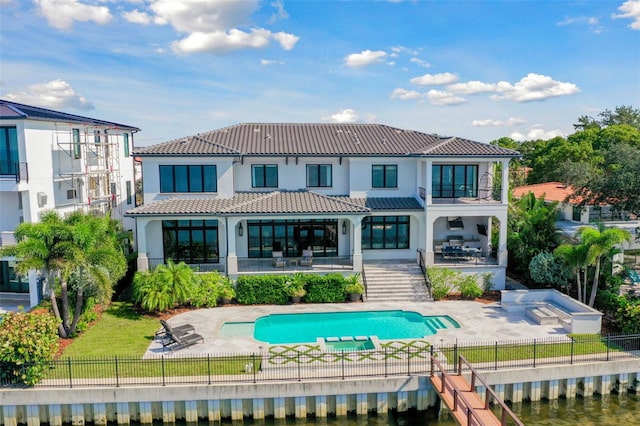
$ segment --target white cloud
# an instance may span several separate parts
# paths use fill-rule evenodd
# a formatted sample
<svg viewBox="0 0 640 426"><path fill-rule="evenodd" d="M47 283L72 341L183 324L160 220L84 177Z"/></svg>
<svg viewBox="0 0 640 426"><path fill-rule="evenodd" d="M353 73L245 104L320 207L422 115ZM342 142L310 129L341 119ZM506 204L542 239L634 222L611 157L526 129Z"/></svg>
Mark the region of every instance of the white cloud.
<svg viewBox="0 0 640 426"><path fill-rule="evenodd" d="M361 67L369 65L374 63L378 63L382 62L387 55L387 53L383 51L378 51L364 50L363 52L351 54L344 58L346 65L350 67Z"/></svg>
<svg viewBox="0 0 640 426"><path fill-rule="evenodd" d="M221 31L208 33L196 32L181 40L172 43L172 47L175 52L186 54L201 52L211 52L221 54L244 48L261 48L268 45L271 33L267 30L261 29L255 29L248 33L237 29L233 29L226 32Z"/></svg>
<svg viewBox="0 0 640 426"><path fill-rule="evenodd" d="M412 100L424 98L423 94L413 90L408 90L401 88L396 88L390 96L391 99Z"/></svg>
<svg viewBox="0 0 640 426"><path fill-rule="evenodd" d="M261 64L265 66L277 64L284 64L284 62L283 61L269 60L265 59L261 59Z"/></svg>
<svg viewBox="0 0 640 426"><path fill-rule="evenodd" d="M464 98L456 96L451 92L435 90L431 89L433 90L428 91L426 95L427 97L433 105L438 105L442 106L447 105L456 105L461 104L467 102Z"/></svg>
<svg viewBox="0 0 640 426"><path fill-rule="evenodd" d="M481 82L479 81L468 81L470 82L452 84L447 86L447 89L452 92L462 94L473 94L487 92L495 92L497 88L495 84Z"/></svg>
<svg viewBox="0 0 640 426"><path fill-rule="evenodd" d="M428 62L415 57L410 59L410 62L417 64L417 65L422 67L429 68L433 66Z"/></svg>
<svg viewBox="0 0 640 426"><path fill-rule="evenodd" d="M90 110L94 109L94 105L83 97L77 94L70 84L65 81L60 79L56 79L45 83L35 84L28 87L26 91L11 93L5 95L7 99L21 103L39 106L45 108L55 109L74 108L80 110Z"/></svg>
<svg viewBox="0 0 640 426"><path fill-rule="evenodd" d="M487 119L481 120L473 120L471 125L477 127L501 127L514 125L518 124L522 124L527 123L525 119L521 117L511 117L506 120Z"/></svg>
<svg viewBox="0 0 640 426"><path fill-rule="evenodd" d="M147 13L138 11L136 8L135 10L128 12L123 12L123 16L126 21L137 24L147 25L151 23L151 17Z"/></svg>
<svg viewBox="0 0 640 426"><path fill-rule="evenodd" d="M72 28L74 21L86 22L91 21L101 25L106 24L113 18L108 8L104 6L89 5L81 3L77 0L34 0L37 7L37 12L46 18L50 26L60 30L68 30Z"/></svg>
<svg viewBox="0 0 640 426"><path fill-rule="evenodd" d="M563 137L567 135L561 131L556 129L552 130L545 130L540 126L535 126L531 128L525 133L522 133L517 131L510 134L510 138L516 141L537 140L547 140L559 136Z"/></svg>
<svg viewBox="0 0 640 426"><path fill-rule="evenodd" d="M630 0L625 2L617 9L623 13L617 14L612 14L610 18L617 19L628 18L634 21L628 26L635 30L640 30L640 1L636 0Z"/></svg>
<svg viewBox="0 0 640 426"><path fill-rule="evenodd" d="M335 123L352 123L357 122L359 118L357 113L352 109L343 109L328 117L324 117L322 121L329 121Z"/></svg>
<svg viewBox="0 0 640 426"><path fill-rule="evenodd" d="M437 74L426 74L422 76L413 78L410 81L410 83L415 84L422 86L433 85L442 85L455 83L458 79L457 75L450 73L441 73Z"/></svg>
<svg viewBox="0 0 640 426"><path fill-rule="evenodd" d="M604 27L600 23L597 17L582 16L578 17L571 17L557 23L556 26L567 26L571 25L588 26L590 31L596 34L600 34L604 31Z"/></svg>
<svg viewBox="0 0 640 426"><path fill-rule="evenodd" d="M530 73L515 84L503 81L497 83L496 91L502 94L492 96L492 99L508 99L517 102L525 102L541 100L553 97L571 95L580 92L580 89L573 83L555 81L551 77L534 73Z"/></svg>
<svg viewBox="0 0 640 426"><path fill-rule="evenodd" d="M277 32L279 33L272 34L272 37L280 44L283 49L287 50L291 50L299 40L299 37L292 34L281 32Z"/></svg>
<svg viewBox="0 0 640 426"><path fill-rule="evenodd" d="M269 4L277 10L272 14L272 15L269 21L269 23L273 23L281 20L285 20L289 18L289 14L285 11L283 1L281 0L277 0Z"/></svg>

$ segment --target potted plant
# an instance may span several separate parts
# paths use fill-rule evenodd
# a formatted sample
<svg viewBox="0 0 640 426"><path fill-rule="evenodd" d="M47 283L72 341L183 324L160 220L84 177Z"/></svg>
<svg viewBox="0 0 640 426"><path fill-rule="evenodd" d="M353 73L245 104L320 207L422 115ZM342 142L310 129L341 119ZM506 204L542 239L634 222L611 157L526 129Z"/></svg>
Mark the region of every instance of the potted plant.
<svg viewBox="0 0 640 426"><path fill-rule="evenodd" d="M285 290L287 294L291 299L292 303L299 303L306 294L306 290L304 287L306 283L306 280L303 273L297 272L299 273L294 274L291 278L286 281L285 286Z"/></svg>
<svg viewBox="0 0 640 426"><path fill-rule="evenodd" d="M347 294L350 301L353 302L360 301L361 297L365 290L364 286L361 280L361 274L357 273L346 277L345 293Z"/></svg>
<svg viewBox="0 0 640 426"><path fill-rule="evenodd" d="M235 291L233 287L233 280L228 277L221 277L221 280L219 282L218 292L218 296L222 304L226 304L230 303L235 296Z"/></svg>

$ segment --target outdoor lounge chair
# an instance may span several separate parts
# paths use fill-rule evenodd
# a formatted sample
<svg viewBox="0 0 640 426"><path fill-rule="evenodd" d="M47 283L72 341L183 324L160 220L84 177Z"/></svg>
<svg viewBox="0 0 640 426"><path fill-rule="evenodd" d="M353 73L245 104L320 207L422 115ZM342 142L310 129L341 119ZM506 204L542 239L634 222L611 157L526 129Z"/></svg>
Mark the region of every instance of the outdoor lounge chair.
<svg viewBox="0 0 640 426"><path fill-rule="evenodd" d="M163 349L168 348L171 350L175 350L183 348L195 344L204 342L204 338L200 334L194 333L189 333L180 335L176 335L167 333L162 341Z"/></svg>
<svg viewBox="0 0 640 426"><path fill-rule="evenodd" d="M272 262L274 267L285 267L286 265L285 259L284 259L282 251L273 251L272 254L272 258L273 258Z"/></svg>
<svg viewBox="0 0 640 426"><path fill-rule="evenodd" d="M155 333L156 338L163 338L169 334L174 335L184 335L189 333L193 333L196 329L190 324L186 324L174 327L171 326L168 322L164 320L160 320L162 327L159 331Z"/></svg>
<svg viewBox="0 0 640 426"><path fill-rule="evenodd" d="M311 250L303 250L302 253L302 257L301 257L299 262L301 266L312 266L313 262L313 251Z"/></svg>

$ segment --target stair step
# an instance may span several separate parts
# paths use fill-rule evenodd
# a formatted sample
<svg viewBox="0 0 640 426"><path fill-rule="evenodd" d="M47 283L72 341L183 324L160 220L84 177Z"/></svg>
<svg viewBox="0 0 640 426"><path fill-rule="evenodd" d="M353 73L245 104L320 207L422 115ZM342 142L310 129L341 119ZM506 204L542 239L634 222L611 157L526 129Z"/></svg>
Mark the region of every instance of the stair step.
<svg viewBox="0 0 640 426"><path fill-rule="evenodd" d="M412 262L404 262L386 261L384 262L368 262L364 264L367 282L367 301L396 301L423 302L434 301L428 295L422 271L419 266Z"/></svg>

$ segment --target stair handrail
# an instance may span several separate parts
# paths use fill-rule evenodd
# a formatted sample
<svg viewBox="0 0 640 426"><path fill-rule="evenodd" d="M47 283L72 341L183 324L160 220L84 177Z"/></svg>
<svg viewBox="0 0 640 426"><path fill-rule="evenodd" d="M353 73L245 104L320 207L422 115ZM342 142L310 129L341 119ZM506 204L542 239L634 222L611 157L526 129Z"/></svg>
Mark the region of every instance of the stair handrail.
<svg viewBox="0 0 640 426"><path fill-rule="evenodd" d="M466 359L463 355L459 355L458 370L457 374L462 376L462 364L464 363L471 372L471 383L470 388L472 391L475 387L476 378L486 390L485 395L484 408L488 410L491 400L493 396L493 400L498 402L502 409L501 422L502 426L507 424L508 416L517 426L525 426L506 404L495 392L492 387L485 382L485 381Z"/></svg>
<svg viewBox="0 0 640 426"><path fill-rule="evenodd" d="M368 297L368 289L366 276L364 262L362 265L361 277L364 288L364 301L366 301Z"/></svg>
<svg viewBox="0 0 640 426"><path fill-rule="evenodd" d="M422 272L423 279L425 283L426 289L427 287L428 297L432 299L432 285L428 277L427 272L426 263L424 257L425 253L425 249L417 249L419 261L419 265Z"/></svg>

